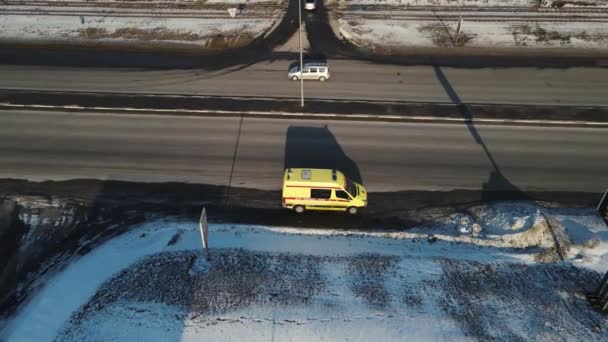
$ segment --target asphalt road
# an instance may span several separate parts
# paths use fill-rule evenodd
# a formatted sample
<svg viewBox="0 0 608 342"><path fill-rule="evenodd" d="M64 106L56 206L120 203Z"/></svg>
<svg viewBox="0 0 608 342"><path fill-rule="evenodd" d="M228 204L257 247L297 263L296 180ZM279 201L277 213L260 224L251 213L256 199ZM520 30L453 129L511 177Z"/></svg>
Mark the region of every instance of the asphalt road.
<svg viewBox="0 0 608 342"><path fill-rule="evenodd" d="M0 178L55 179L90 178L147 181L177 181L276 190L280 188L282 171L285 165L293 162L320 163L346 169L351 177L360 177L371 191L476 189L494 190L498 189L601 192L608 183L608 159L606 153L607 130L598 129L459 125L330 121L155 116L5 111L0 113Z"/></svg>
<svg viewBox="0 0 608 342"><path fill-rule="evenodd" d="M370 63L352 60L329 60L332 76L329 82L324 83L310 81L305 83L305 97L314 98L438 102L542 104L565 104L591 106L608 104L608 68L539 69L535 68L499 68L467 69L425 66L404 66ZM213 71L199 69L185 70L174 69L170 70L28 66L0 65L0 88L10 89L67 90L110 92L217 95L225 96L299 97L299 83L287 80L287 69L291 61L277 60Z"/></svg>

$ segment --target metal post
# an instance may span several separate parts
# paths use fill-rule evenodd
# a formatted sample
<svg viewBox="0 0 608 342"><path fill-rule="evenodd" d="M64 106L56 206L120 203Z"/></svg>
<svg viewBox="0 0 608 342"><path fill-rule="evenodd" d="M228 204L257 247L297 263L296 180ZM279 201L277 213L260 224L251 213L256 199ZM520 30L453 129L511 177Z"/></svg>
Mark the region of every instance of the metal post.
<svg viewBox="0 0 608 342"><path fill-rule="evenodd" d="M608 189L607 189L604 194L598 205L597 210L601 215L603 215L608 203Z"/></svg>
<svg viewBox="0 0 608 342"><path fill-rule="evenodd" d="M608 297L604 297L606 298L600 299L600 303L604 303L600 305L602 306L600 307L602 311L606 312L608 308Z"/></svg>
<svg viewBox="0 0 608 342"><path fill-rule="evenodd" d="M202 243L205 254L206 259L210 261L210 258L208 248L208 227L207 220L206 209L203 207L199 221L199 228L201 235Z"/></svg>
<svg viewBox="0 0 608 342"><path fill-rule="evenodd" d="M458 23L455 36L454 45L457 46L458 46L458 44L459 36L460 36L463 24L463 19L464 18L460 17Z"/></svg>
<svg viewBox="0 0 608 342"><path fill-rule="evenodd" d="M602 279L600 283L600 286L596 292L596 296L599 298L603 297L604 295L608 293L608 272L607 272Z"/></svg>
<svg viewBox="0 0 608 342"><path fill-rule="evenodd" d="M83 26L85 24L85 20L83 16L80 16L80 21ZM85 39L88 39L88 33L86 27L83 30L85 35Z"/></svg>
<svg viewBox="0 0 608 342"><path fill-rule="evenodd" d="M302 7L301 4L301 0L298 0L299 6L299 38L300 60L300 73L301 103L301 107L304 107L304 98L303 79L303 61L302 40L302 20L301 11Z"/></svg>

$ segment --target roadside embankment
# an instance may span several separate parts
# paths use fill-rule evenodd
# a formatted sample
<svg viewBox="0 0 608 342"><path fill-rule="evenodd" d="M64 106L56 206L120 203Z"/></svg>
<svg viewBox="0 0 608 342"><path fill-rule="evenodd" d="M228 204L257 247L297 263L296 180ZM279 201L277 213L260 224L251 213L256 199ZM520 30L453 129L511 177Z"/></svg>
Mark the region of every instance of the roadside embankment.
<svg viewBox="0 0 608 342"><path fill-rule="evenodd" d="M93 201L87 201L80 198L71 198L59 197L46 193L7 196L3 192L0 196L0 255L3 261L0 267L0 320L10 313L33 291L45 284L38 279L45 274L52 274L73 258L86 253L100 243L120 233L127 227L142 220L140 213L124 211L107 203L101 208Z"/></svg>

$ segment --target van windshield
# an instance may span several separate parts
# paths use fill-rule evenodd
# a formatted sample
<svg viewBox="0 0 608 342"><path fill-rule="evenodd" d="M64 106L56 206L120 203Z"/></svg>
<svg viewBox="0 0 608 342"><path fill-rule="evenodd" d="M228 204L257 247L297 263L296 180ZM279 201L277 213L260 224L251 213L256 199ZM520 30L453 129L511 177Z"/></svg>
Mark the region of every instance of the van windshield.
<svg viewBox="0 0 608 342"><path fill-rule="evenodd" d="M357 196L358 194L356 185L352 181L347 178L346 177L345 185L345 189L353 198Z"/></svg>

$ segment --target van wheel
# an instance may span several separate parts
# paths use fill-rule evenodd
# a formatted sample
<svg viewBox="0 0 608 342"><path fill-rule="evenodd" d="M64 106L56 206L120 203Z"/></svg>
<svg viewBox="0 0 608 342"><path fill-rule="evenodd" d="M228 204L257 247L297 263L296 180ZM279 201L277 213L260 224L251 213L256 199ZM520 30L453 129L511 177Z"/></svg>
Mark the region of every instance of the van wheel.
<svg viewBox="0 0 608 342"><path fill-rule="evenodd" d="M322 77L319 77L319 81L321 82L325 82L327 80L324 76L320 76Z"/></svg>
<svg viewBox="0 0 608 342"><path fill-rule="evenodd" d="M347 213L350 215L356 215L358 212L358 208L356 207L348 207L347 209Z"/></svg>
<svg viewBox="0 0 608 342"><path fill-rule="evenodd" d="M292 75L291 80L296 81L299 79L298 76L293 76Z"/></svg>
<svg viewBox="0 0 608 342"><path fill-rule="evenodd" d="M304 212L305 210L304 206L298 205L296 205L293 209L296 213L300 214Z"/></svg>

